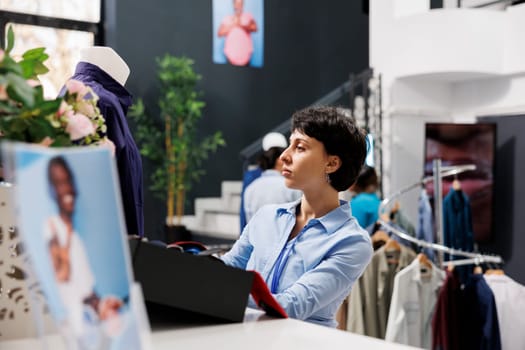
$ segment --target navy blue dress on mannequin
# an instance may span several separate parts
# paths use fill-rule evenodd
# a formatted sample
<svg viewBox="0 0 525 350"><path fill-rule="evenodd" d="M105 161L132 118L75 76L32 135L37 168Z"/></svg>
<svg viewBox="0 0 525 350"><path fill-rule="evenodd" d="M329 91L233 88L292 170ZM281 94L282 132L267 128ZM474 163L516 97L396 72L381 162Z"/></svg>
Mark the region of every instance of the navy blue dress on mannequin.
<svg viewBox="0 0 525 350"><path fill-rule="evenodd" d="M132 96L123 86L98 66L87 62L78 62L72 79L78 80L90 87L99 97L97 105L106 121L108 138L114 143L116 148L115 153L119 177L127 231L129 235L144 236L143 199L143 177L141 156L128 125L126 117L128 109L132 104Z"/></svg>

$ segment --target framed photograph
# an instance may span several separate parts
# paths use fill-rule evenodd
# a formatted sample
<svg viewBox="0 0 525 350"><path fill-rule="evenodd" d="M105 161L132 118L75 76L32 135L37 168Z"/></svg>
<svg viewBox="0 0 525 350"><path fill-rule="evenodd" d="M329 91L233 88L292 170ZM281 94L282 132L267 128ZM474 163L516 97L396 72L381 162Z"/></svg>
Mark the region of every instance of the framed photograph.
<svg viewBox="0 0 525 350"><path fill-rule="evenodd" d="M220 64L228 64L239 66L262 67L264 54L264 0L213 0L213 21L212 25L213 31L213 62Z"/></svg>
<svg viewBox="0 0 525 350"><path fill-rule="evenodd" d="M133 278L114 158L107 149L92 147L82 147L62 149L15 143L3 145L5 165L12 168L7 170L14 180L14 191L18 224L23 242L27 250L31 265L40 283L40 290L45 296L49 310L69 348L90 349L140 349L142 329L131 302Z"/></svg>

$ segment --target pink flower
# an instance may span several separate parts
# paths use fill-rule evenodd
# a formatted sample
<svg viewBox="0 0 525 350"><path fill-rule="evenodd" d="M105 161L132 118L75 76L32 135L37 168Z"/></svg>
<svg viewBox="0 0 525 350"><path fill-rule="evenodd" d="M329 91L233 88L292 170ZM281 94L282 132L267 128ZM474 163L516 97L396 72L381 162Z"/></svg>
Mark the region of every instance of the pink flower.
<svg viewBox="0 0 525 350"><path fill-rule="evenodd" d="M71 79L66 82L66 88L68 92L72 94L76 93L80 96L86 95L87 91L87 87L80 81L72 79Z"/></svg>
<svg viewBox="0 0 525 350"><path fill-rule="evenodd" d="M38 80L34 79L28 79L27 81L28 85L30 85L32 87L40 86L41 84L42 83Z"/></svg>
<svg viewBox="0 0 525 350"><path fill-rule="evenodd" d="M62 100L57 113L58 113L59 117L60 116L64 115L68 110L69 109L69 105L63 100Z"/></svg>
<svg viewBox="0 0 525 350"><path fill-rule="evenodd" d="M6 85L0 85L0 100L7 100L9 96L8 97Z"/></svg>
<svg viewBox="0 0 525 350"><path fill-rule="evenodd" d="M112 156L115 156L115 153L116 147L114 143L106 137L105 137L100 141L99 140L98 145L101 147L108 148Z"/></svg>
<svg viewBox="0 0 525 350"><path fill-rule="evenodd" d="M89 118L84 115L79 113L76 114L72 111L67 112L68 122L66 128L66 132L70 134L70 140L77 140L87 136L95 133L95 129L93 124Z"/></svg>

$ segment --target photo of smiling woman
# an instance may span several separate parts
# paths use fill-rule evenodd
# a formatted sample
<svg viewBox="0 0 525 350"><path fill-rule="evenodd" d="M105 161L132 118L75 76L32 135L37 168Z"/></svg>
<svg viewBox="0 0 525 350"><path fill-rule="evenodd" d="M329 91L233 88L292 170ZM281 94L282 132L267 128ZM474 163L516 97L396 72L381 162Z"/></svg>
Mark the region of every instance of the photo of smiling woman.
<svg viewBox="0 0 525 350"><path fill-rule="evenodd" d="M118 310L122 307L123 303L120 299L112 296L101 298L94 292L95 280L84 245L73 224L73 217L75 210L75 204L77 192L72 171L64 158L59 155L50 159L48 166L48 175L50 194L57 204L58 214L48 218L44 228L44 238L48 243L48 248L60 295L68 310L68 316L75 334L81 336L86 333L86 328L91 325L98 326L98 322L108 320L118 315Z"/></svg>
<svg viewBox="0 0 525 350"><path fill-rule="evenodd" d="M289 146L280 157L283 163L282 172L287 187L303 191L303 195L300 200L291 203L265 206L258 210L230 251L221 258L227 265L260 272L273 295L290 317L330 327L336 327L335 314L344 299L348 295L353 284L360 276L369 262L373 252L369 234L363 230L352 216L348 203L338 199L338 192L346 189L354 183L364 163L367 150L366 133L356 125L354 120L345 116L339 107L317 107L305 108L292 116L292 132Z"/></svg>
<svg viewBox="0 0 525 350"><path fill-rule="evenodd" d="M118 174L114 158L108 149L100 147L83 147L57 148L21 143L4 143L2 147L4 158L9 160L7 170L14 180L14 197L16 205L16 219L24 249L31 261L31 268L39 283L36 287L30 286L28 292L45 296L46 306L66 349L145 349L149 328L140 323L143 316L140 308L134 307L142 302L141 296L134 298L133 279L126 229L118 183Z"/></svg>

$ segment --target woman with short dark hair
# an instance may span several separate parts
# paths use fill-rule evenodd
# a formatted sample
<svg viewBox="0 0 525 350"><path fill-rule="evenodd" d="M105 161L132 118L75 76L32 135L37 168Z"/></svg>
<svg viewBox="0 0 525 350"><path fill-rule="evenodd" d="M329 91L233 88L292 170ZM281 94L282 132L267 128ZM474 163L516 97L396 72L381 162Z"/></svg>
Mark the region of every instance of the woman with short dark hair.
<svg viewBox="0 0 525 350"><path fill-rule="evenodd" d="M222 257L224 263L236 267L258 271L265 280L274 296L290 317L332 327L336 327L335 313L371 259L372 247L368 233L361 228L352 216L348 203L339 201L338 192L348 188L355 181L364 162L367 148L365 132L356 125L354 120L345 116L340 109L333 107L310 107L294 113L292 120L292 132L289 146L279 157L283 163L282 173L288 187L302 191L303 195L300 200L286 204L265 206L258 211L246 227L243 234L230 251Z"/></svg>

